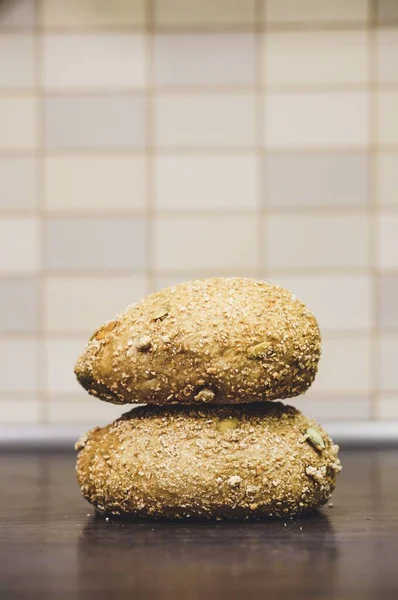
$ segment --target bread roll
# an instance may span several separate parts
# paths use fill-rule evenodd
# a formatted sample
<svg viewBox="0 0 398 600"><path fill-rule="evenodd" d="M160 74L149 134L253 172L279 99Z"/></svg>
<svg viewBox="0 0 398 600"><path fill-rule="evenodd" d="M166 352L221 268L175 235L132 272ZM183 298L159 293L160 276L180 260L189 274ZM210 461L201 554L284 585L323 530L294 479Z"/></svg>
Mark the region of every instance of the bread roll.
<svg viewBox="0 0 398 600"><path fill-rule="evenodd" d="M85 351L76 364L75 372L82 386L100 399L115 403L182 404L234 404L287 398L302 394L311 385L316 373L321 350L320 332L314 317L305 305L287 290L265 282L240 278L215 278L185 283L164 289L127 308L119 317L103 326L94 334Z"/></svg>
<svg viewBox="0 0 398 600"><path fill-rule="evenodd" d="M134 409L106 427L93 429L77 443L78 456L77 475L83 496L100 510L113 514L142 517L179 518L197 517L210 519L237 518L289 517L316 509L326 503L334 489L336 475L341 469L337 448L320 426L293 408L279 403L266 403L219 407L205 406L198 408L182 406L164 407L145 406Z"/></svg>

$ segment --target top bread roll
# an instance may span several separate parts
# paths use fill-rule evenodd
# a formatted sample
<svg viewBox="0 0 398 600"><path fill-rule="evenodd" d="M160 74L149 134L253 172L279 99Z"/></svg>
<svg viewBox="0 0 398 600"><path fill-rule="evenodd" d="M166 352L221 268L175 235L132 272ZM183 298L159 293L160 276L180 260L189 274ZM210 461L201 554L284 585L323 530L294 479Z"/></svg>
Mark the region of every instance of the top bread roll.
<svg viewBox="0 0 398 600"><path fill-rule="evenodd" d="M171 404L232 404L288 398L304 393L314 380L321 351L320 333L316 320L306 306L286 289L265 282L242 278L215 278L184 283L164 289L149 296L139 303L129 306L117 319L102 326L92 337L84 353L77 361L75 372L80 383L89 393L116 404L141 403L164 405Z"/></svg>

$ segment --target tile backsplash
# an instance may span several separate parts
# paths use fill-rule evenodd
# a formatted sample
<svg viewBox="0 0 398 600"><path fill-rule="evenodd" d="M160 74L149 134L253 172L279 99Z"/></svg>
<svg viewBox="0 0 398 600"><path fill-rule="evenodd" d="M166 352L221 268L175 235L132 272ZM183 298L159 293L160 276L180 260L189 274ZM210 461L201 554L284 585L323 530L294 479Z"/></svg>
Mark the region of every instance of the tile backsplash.
<svg viewBox="0 0 398 600"><path fill-rule="evenodd" d="M267 279L289 287L313 309L323 331L324 349L318 377L308 394L292 402L322 421L398 420L398 0L97 0L3 0L0 4L0 366L0 424L97 424L122 414L123 409L91 399L75 382L72 366L93 330L128 304L161 287L191 278L220 275L239 275Z"/></svg>

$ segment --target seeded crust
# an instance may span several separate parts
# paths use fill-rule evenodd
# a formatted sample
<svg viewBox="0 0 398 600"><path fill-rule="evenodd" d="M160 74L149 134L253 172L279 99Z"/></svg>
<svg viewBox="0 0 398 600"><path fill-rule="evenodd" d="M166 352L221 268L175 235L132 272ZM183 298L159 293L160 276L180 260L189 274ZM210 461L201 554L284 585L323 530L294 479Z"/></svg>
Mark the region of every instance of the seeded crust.
<svg viewBox="0 0 398 600"><path fill-rule="evenodd" d="M219 407L207 406L198 408L184 406L162 407L146 406L133 409L107 427L91 429L76 445L78 452L77 475L83 496L97 508L108 513L141 517L178 518L196 517L213 519L236 518L288 517L316 509L326 503L334 489L336 475L341 470L337 447L321 427L295 409L278 402ZM321 437L325 448L317 450L304 432L312 426Z"/></svg>
<svg viewBox="0 0 398 600"><path fill-rule="evenodd" d="M80 383L89 393L112 403L183 404L230 404L288 398L301 394L308 389L315 377L321 350L320 332L315 318L304 304L284 288L261 281L241 278L214 278L180 284L152 294L136 305L131 305L114 321L108 322L95 333L82 356L77 361L75 372Z"/></svg>

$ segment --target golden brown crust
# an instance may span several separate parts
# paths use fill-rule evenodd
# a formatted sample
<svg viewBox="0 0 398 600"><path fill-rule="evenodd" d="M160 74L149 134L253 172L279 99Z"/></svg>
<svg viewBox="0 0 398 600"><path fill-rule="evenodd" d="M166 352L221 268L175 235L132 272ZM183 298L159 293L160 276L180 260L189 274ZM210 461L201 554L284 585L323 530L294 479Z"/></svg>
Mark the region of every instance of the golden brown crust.
<svg viewBox="0 0 398 600"><path fill-rule="evenodd" d="M107 324L94 334L85 352L77 361L75 372L81 384L92 394L113 403L193 404L197 403L230 404L287 398L301 394L307 390L315 377L321 349L320 333L315 318L304 304L284 288L261 281L238 278L217 278L190 282L167 288L149 296L139 303L130 307L114 321Z"/></svg>
<svg viewBox="0 0 398 600"><path fill-rule="evenodd" d="M258 518L263 517L285 517L312 510L323 505L329 498L334 488L336 475L342 469L337 455L338 449L320 426L291 407L269 402L259 404L217 407L140 407L132 410L110 425L92 430L78 442L77 476L84 497L100 510L115 514L127 514L142 517ZM325 448L317 449L307 436L306 430L312 427L321 437Z"/></svg>

